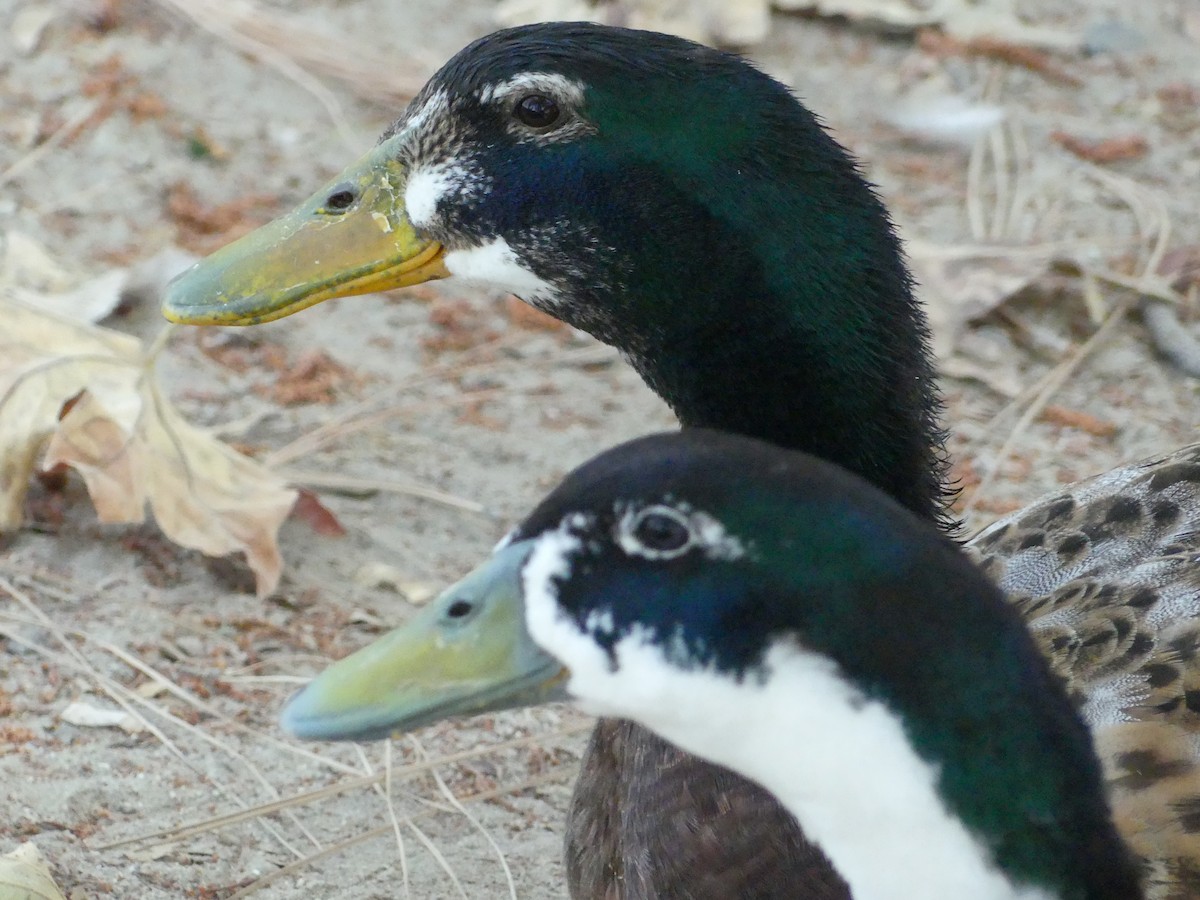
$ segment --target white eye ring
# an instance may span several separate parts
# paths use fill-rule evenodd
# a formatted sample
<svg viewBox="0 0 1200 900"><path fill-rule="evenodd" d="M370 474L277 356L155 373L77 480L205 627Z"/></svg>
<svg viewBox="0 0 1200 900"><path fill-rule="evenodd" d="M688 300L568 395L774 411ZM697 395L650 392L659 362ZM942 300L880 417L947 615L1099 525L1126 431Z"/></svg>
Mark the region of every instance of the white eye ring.
<svg viewBox="0 0 1200 900"><path fill-rule="evenodd" d="M654 505L627 512L622 516L617 529L617 543L628 554L654 560L672 559L683 555L697 543L697 537L691 517L677 509L666 505Z"/></svg>

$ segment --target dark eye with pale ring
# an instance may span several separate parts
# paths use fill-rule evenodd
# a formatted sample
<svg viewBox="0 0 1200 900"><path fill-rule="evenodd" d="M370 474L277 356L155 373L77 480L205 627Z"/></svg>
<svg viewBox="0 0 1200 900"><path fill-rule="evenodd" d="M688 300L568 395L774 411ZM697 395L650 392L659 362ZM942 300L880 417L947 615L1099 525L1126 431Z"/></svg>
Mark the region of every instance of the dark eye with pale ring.
<svg viewBox="0 0 1200 900"><path fill-rule="evenodd" d="M514 110L515 117L524 124L532 128L548 128L558 121L560 114L559 107L553 98L540 94L531 94L525 96L518 101Z"/></svg>
<svg viewBox="0 0 1200 900"><path fill-rule="evenodd" d="M690 528L678 513L654 510L642 512L634 523L630 534L645 549L661 553L668 553L680 550L687 546L691 539Z"/></svg>

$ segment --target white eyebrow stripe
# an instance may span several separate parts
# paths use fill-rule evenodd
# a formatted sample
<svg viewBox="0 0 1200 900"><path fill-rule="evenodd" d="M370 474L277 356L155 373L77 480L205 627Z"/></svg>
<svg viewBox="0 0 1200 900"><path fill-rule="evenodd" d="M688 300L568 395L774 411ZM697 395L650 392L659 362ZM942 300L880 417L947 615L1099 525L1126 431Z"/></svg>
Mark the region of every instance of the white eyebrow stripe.
<svg viewBox="0 0 1200 900"><path fill-rule="evenodd" d="M582 104L584 97L584 89L583 84L556 73L544 72L524 72L505 81L489 84L483 87L479 94L480 103L487 104L502 100L519 93L542 92L568 101L575 106Z"/></svg>

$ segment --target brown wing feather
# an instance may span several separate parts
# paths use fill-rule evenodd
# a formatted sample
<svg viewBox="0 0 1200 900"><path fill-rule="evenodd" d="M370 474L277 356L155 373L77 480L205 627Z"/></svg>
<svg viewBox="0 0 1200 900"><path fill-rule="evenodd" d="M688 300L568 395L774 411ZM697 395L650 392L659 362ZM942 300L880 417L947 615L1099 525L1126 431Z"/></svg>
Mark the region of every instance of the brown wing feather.
<svg viewBox="0 0 1200 900"><path fill-rule="evenodd" d="M601 720L593 733L568 817L567 866L571 897L585 900L849 900L849 891L817 848L805 841L795 821L765 790L726 770L683 753L641 727L627 721Z"/></svg>

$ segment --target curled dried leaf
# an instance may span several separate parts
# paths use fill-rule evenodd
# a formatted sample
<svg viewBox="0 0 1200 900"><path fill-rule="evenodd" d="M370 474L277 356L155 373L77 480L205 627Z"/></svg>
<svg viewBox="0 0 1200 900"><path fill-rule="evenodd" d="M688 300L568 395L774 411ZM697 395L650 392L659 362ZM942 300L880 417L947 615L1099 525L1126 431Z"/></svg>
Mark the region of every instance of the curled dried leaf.
<svg viewBox="0 0 1200 900"><path fill-rule="evenodd" d="M47 864L36 846L31 841L22 844L12 851L0 857L0 897L22 898L22 900L64 900L63 895L51 876Z"/></svg>
<svg viewBox="0 0 1200 900"><path fill-rule="evenodd" d="M176 543L216 557L242 551L255 575L258 593L265 596L275 588L283 568L276 535L297 497L281 478L185 420L159 392L151 363L135 338L30 308L21 302L0 298L0 312L7 326L0 340L0 531L19 526L30 475L65 464L77 470L84 479L102 522L141 523L148 504L161 530Z"/></svg>

